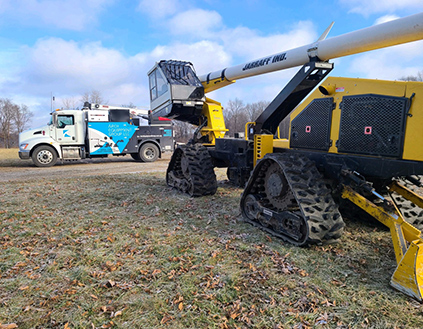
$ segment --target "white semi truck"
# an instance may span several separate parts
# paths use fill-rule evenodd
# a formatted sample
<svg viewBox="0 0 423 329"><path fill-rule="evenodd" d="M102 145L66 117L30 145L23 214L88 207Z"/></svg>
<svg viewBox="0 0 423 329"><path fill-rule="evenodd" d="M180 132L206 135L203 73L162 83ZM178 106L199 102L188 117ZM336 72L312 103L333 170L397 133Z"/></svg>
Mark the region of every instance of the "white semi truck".
<svg viewBox="0 0 423 329"><path fill-rule="evenodd" d="M89 158L107 157L108 155L119 156L130 154L135 161L152 162L157 160L163 152L173 152L174 146L173 126L171 120L162 118L148 119L148 110L127 108L121 107L85 103L83 110L57 110L52 113L50 123L42 127L22 132L19 136L19 158L24 159L31 159L37 167L51 167L59 160L75 160Z"/></svg>

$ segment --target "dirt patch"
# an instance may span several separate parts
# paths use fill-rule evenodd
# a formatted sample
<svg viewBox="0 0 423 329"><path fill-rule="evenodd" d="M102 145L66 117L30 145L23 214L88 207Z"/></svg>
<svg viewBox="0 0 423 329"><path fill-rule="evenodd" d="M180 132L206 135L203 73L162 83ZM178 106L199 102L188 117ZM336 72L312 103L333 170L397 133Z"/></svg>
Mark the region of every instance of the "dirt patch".
<svg viewBox="0 0 423 329"><path fill-rule="evenodd" d="M163 154L161 159L151 163L135 162L129 155L122 157L110 157L103 159L92 159L80 160L73 162L59 162L54 167L46 168L37 168L30 160L24 161L18 159L6 164L4 162L0 167L0 182L15 181L40 180L46 178L63 178L87 176L98 175L110 175L131 173L154 172L165 172L171 157L171 153Z"/></svg>

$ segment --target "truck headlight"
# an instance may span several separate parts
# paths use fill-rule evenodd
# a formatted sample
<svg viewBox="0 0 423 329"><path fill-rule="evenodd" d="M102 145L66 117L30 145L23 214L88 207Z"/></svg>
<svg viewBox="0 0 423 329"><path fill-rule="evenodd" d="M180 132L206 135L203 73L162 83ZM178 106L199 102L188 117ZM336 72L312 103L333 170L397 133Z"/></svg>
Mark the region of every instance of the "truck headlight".
<svg viewBox="0 0 423 329"><path fill-rule="evenodd" d="M30 144L25 143L21 143L23 144L20 144L20 148L21 150L25 150L28 146Z"/></svg>

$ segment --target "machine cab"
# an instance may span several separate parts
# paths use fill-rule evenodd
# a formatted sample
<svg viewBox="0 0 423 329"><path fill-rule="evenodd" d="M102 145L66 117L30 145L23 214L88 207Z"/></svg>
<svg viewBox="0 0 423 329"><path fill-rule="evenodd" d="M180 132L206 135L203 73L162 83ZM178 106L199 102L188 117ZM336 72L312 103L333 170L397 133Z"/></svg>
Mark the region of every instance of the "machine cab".
<svg viewBox="0 0 423 329"><path fill-rule="evenodd" d="M204 93L204 88L197 76L191 63L187 62L170 60L168 61L162 60L155 65L149 72L150 108L154 117L163 117L191 123L197 125L199 124L199 117L205 100Z"/></svg>

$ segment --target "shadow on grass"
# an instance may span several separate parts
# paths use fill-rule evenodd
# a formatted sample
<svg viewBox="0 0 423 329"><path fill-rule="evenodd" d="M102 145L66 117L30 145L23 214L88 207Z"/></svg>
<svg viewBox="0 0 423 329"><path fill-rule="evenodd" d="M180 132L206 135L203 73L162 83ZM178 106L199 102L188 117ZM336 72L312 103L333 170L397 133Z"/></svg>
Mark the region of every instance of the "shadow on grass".
<svg viewBox="0 0 423 329"><path fill-rule="evenodd" d="M92 159L88 159L69 161L58 161L55 166L64 166L75 165L95 163L100 164L100 163L123 162L123 163L130 162L134 162L136 161L129 157L119 157L121 158L109 157L111 158ZM27 167L32 168L36 168L36 167L31 160L11 159L0 159L0 167L7 168L20 167L18 168ZM141 164L143 162L138 162Z"/></svg>

